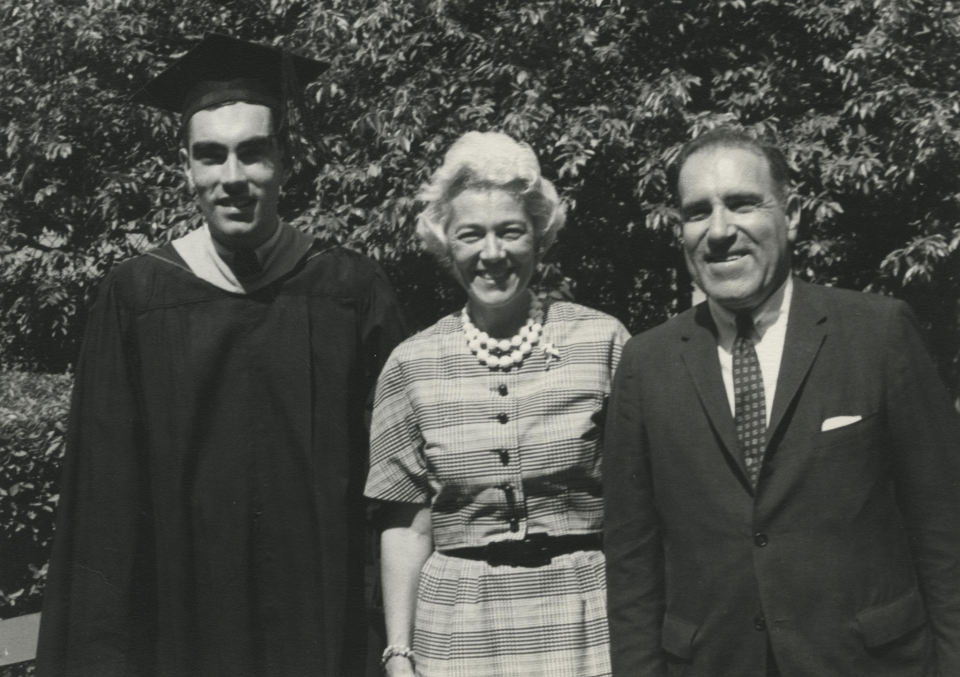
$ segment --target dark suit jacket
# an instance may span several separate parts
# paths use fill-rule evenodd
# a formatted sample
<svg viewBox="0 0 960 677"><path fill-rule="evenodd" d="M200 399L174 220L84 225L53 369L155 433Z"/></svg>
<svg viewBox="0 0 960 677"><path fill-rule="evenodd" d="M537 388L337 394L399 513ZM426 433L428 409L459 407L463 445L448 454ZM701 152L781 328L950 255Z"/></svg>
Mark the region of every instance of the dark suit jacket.
<svg viewBox="0 0 960 677"><path fill-rule="evenodd" d="M873 295L814 286L796 281L764 459L756 491L751 490L737 448L735 431L719 367L715 326L705 303L628 342L615 381L604 449L609 605L613 665L615 677L661 675L736 677L764 675L768 639L784 677L960 675L960 422L921 341L913 315L904 303ZM823 420L844 415L862 415L861 421L822 433Z"/></svg>

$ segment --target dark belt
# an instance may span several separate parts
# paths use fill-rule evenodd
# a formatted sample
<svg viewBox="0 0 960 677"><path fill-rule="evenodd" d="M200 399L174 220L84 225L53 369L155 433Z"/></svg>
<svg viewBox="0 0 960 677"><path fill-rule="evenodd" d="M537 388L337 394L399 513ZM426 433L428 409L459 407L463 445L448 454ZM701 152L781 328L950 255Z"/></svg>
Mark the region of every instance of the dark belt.
<svg viewBox="0 0 960 677"><path fill-rule="evenodd" d="M599 550L603 547L601 534L597 533L578 535L549 536L545 533L533 533L520 540L511 540L490 542L484 546L441 550L440 553L447 556L485 561L492 566L533 567L540 567L551 563L553 557L578 551L589 550Z"/></svg>

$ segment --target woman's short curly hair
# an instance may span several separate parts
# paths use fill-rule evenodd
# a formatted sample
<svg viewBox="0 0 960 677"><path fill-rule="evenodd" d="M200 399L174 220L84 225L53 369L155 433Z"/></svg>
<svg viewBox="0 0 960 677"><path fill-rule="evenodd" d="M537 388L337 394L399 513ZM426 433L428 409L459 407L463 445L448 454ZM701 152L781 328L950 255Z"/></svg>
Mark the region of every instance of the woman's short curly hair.
<svg viewBox="0 0 960 677"><path fill-rule="evenodd" d="M451 215L450 202L458 195L466 190L503 190L514 194L520 199L534 229L538 250L542 254L553 244L557 233L565 224L566 210L552 183L541 175L539 163L531 147L525 143L519 143L504 133L471 131L461 136L447 151L443 163L434 173L416 197L426 205L418 218L417 232L427 250L445 265L450 265L450 253L446 231Z"/></svg>

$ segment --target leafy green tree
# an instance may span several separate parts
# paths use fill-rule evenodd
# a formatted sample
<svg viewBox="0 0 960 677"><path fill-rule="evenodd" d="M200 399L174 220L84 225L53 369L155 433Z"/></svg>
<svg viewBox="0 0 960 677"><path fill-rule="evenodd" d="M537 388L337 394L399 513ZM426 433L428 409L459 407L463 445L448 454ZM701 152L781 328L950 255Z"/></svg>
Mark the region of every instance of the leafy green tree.
<svg viewBox="0 0 960 677"><path fill-rule="evenodd" d="M634 332L652 326L691 303L690 285L676 248L669 169L682 143L709 126L732 123L779 139L791 161L804 220L795 263L798 274L818 282L903 296L913 304L927 327L945 374L956 388L960 282L957 178L960 174L960 100L957 71L960 6L946 0L664 0L642 3L619 0L337 0L216 3L206 0L182 6L172 0L29 0L0 9L3 47L0 68L0 291L2 359L58 370L72 363L86 300L102 274L120 259L180 234L198 222L177 167L173 118L126 102L135 86L167 64L205 31L217 30L290 48L332 63L329 73L308 89L299 123L300 169L282 204L287 219L322 238L360 248L384 262L418 326L462 303L462 296L420 251L413 237L416 192L454 138L471 129L500 129L530 143L571 207L570 219L544 270L545 286L572 285L577 300L618 315Z"/></svg>

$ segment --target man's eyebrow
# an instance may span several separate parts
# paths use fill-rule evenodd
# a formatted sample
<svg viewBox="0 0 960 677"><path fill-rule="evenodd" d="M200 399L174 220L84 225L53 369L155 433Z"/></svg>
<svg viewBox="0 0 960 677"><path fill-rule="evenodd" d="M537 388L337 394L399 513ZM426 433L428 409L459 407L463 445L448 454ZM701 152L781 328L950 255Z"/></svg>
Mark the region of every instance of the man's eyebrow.
<svg viewBox="0 0 960 677"><path fill-rule="evenodd" d="M191 144L190 149L192 153L198 153L216 151L226 149L223 144L211 141L196 141Z"/></svg>
<svg viewBox="0 0 960 677"><path fill-rule="evenodd" d="M680 207L681 212L685 212L700 208L709 205L710 201L707 199L700 199L687 202L681 202Z"/></svg>
<svg viewBox="0 0 960 677"><path fill-rule="evenodd" d="M725 202L728 201L761 201L763 198L763 194L758 191L739 191L726 194L723 197Z"/></svg>
<svg viewBox="0 0 960 677"><path fill-rule="evenodd" d="M269 144L275 139L275 135L264 135L246 139L239 143L237 147L238 150L246 150L259 148ZM214 141L197 141L191 144L191 152L201 152L222 151L226 149L226 145L222 143Z"/></svg>
<svg viewBox="0 0 960 677"><path fill-rule="evenodd" d="M261 136L246 139L238 144L238 149L244 149L255 148L271 144L275 139L275 135L265 135Z"/></svg>

